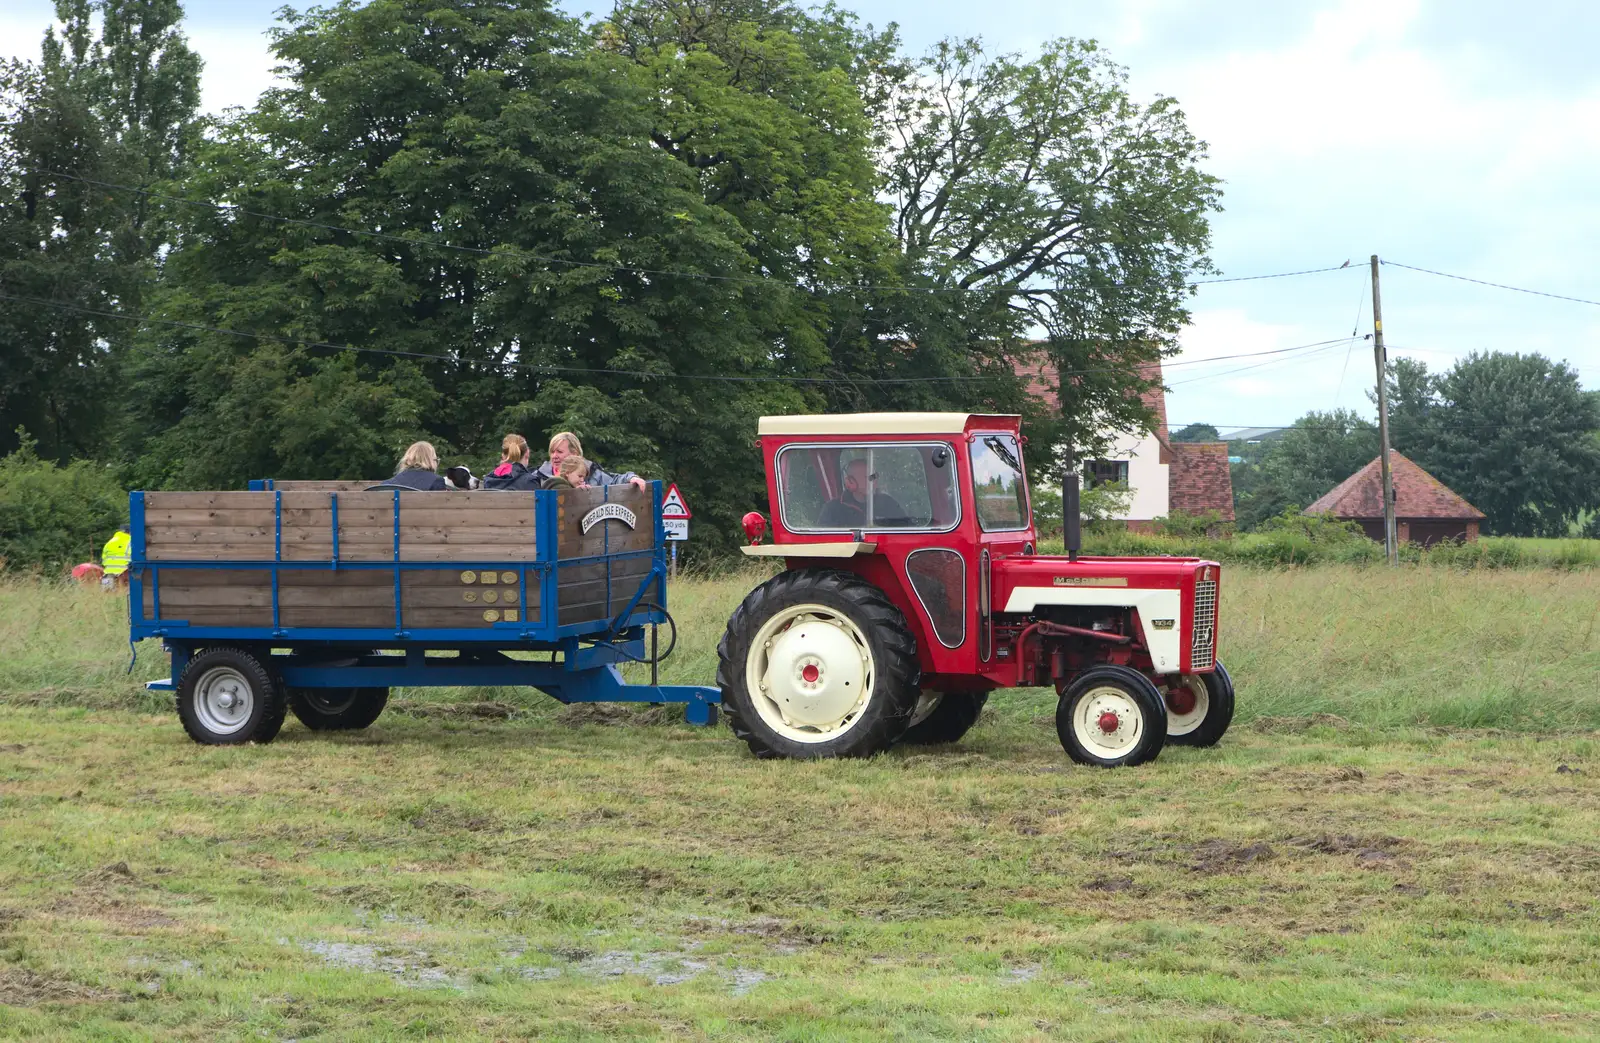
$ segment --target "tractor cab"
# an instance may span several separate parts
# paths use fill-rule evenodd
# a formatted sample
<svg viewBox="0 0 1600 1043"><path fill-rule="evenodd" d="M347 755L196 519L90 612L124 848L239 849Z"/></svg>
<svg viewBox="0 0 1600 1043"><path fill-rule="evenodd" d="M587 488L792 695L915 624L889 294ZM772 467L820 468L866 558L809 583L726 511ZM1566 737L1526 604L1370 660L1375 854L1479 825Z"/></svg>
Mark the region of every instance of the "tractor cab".
<svg viewBox="0 0 1600 1043"><path fill-rule="evenodd" d="M1003 687L1054 685L1071 706L1061 739L1075 759L1100 764L1136 763L1156 755L1175 720L1177 741L1216 742L1232 713L1232 687L1214 658L1217 564L1188 558L1087 558L1037 555L1018 416L957 413L882 413L763 417L759 429L771 507L771 543L763 543L766 519L747 515L748 556L783 559L788 570L752 593L729 624L719 681L733 725L759 755L822 756L872 752L893 743L954 741L974 723L990 690Z"/></svg>

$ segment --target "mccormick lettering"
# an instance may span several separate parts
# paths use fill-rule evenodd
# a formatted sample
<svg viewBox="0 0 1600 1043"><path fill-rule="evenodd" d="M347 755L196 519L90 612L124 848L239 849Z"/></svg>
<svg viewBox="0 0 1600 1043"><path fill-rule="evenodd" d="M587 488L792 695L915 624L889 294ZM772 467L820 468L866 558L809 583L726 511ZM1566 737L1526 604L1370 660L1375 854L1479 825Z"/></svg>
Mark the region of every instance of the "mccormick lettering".
<svg viewBox="0 0 1600 1043"><path fill-rule="evenodd" d="M620 503L606 503L598 506L586 514L581 521L581 530L585 535L595 526L609 519L621 521L631 529L636 527L636 516L634 512Z"/></svg>
<svg viewBox="0 0 1600 1043"><path fill-rule="evenodd" d="M1059 586L1081 586L1124 587L1128 585L1128 580L1124 577L1081 577L1055 576L1052 584Z"/></svg>

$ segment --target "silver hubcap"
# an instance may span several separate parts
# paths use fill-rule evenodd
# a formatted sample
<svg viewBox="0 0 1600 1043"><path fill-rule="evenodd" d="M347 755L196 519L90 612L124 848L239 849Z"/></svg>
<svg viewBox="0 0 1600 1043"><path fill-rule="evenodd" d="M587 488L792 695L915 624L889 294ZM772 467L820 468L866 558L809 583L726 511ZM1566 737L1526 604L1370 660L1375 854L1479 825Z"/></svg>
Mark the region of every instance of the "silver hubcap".
<svg viewBox="0 0 1600 1043"><path fill-rule="evenodd" d="M195 688L194 707L197 716L209 731L223 735L235 733L245 727L253 710L254 694L249 683L240 672L231 667L219 666L208 669L200 678Z"/></svg>
<svg viewBox="0 0 1600 1043"><path fill-rule="evenodd" d="M746 686L758 715L769 728L792 741L818 743L836 739L858 723L873 691L874 661L864 635L849 618L823 605L809 604L781 609L762 626L751 646L746 665Z"/></svg>
<svg viewBox="0 0 1600 1043"><path fill-rule="evenodd" d="M1075 737L1085 750L1104 758L1114 758L1130 752L1143 734L1144 718L1137 705L1121 688L1106 686L1092 689L1079 700L1072 714L1072 726Z"/></svg>

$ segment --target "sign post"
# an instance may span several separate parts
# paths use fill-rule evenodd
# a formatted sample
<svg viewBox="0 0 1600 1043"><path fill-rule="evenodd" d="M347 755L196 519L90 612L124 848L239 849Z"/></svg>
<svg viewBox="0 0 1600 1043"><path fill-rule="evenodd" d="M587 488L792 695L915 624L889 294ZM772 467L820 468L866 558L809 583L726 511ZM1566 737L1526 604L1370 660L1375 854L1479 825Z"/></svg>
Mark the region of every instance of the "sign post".
<svg viewBox="0 0 1600 1043"><path fill-rule="evenodd" d="M661 515L666 538L671 544L670 578L675 581L677 573L677 543L688 540L689 520L692 514L676 483L671 483L662 501Z"/></svg>

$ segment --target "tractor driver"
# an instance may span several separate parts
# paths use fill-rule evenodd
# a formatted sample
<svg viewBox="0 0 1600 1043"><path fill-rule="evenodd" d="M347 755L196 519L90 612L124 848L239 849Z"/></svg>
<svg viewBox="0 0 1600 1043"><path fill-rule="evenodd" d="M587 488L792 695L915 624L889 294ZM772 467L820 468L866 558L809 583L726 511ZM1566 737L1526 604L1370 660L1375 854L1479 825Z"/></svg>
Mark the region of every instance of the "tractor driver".
<svg viewBox="0 0 1600 1043"><path fill-rule="evenodd" d="M854 530L859 529L910 524L903 509L890 495L874 490L878 475L869 472L869 465L865 459L857 458L847 464L840 497L827 503L821 512L820 525L825 528ZM872 508L870 520L867 509L867 498L870 494Z"/></svg>

